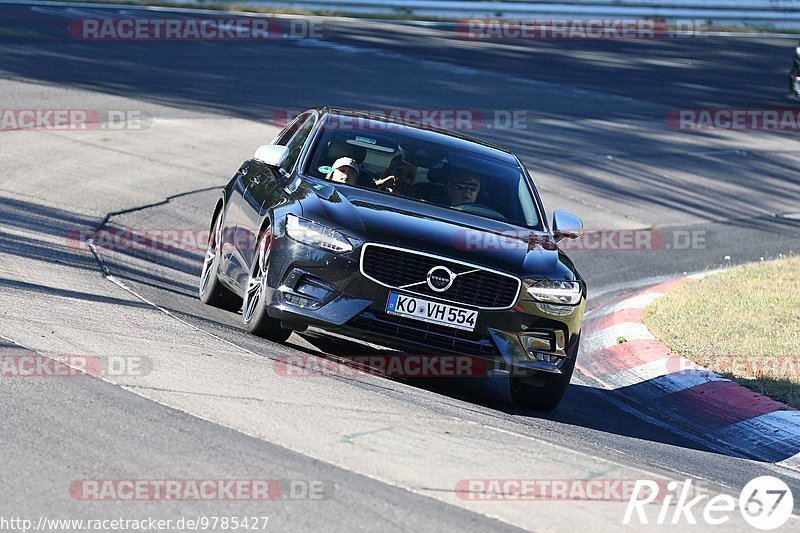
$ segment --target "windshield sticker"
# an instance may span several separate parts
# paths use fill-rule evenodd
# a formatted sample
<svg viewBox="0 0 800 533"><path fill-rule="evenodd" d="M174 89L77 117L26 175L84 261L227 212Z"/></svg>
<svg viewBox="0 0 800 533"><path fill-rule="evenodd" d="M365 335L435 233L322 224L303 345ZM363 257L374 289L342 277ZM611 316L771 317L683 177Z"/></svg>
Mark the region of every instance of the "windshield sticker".
<svg viewBox="0 0 800 533"><path fill-rule="evenodd" d="M377 140L360 136L357 136L354 140L358 141L374 145L377 144Z"/></svg>
<svg viewBox="0 0 800 533"><path fill-rule="evenodd" d="M376 144L373 144L377 142L374 139L360 140L364 138L359 137L358 139L350 139L346 140L346 143L351 145L358 146L362 146L369 149L382 152L389 153L393 153L397 150L387 147Z"/></svg>
<svg viewBox="0 0 800 533"><path fill-rule="evenodd" d="M323 165L318 168L318 171L323 174L327 174L331 172L333 170L331 166Z"/></svg>

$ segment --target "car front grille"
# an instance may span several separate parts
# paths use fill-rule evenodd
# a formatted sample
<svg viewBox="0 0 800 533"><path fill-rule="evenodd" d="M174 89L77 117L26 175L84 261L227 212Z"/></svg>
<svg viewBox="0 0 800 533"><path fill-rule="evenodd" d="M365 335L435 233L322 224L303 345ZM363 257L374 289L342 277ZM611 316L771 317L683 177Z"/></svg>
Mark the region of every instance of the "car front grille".
<svg viewBox="0 0 800 533"><path fill-rule="evenodd" d="M424 322L380 312L365 311L355 317L348 322L346 326L391 338L394 340L409 341L428 346L433 350L442 350L467 355L481 355L490 356L498 354L498 350L490 339L476 333Z"/></svg>
<svg viewBox="0 0 800 533"><path fill-rule="evenodd" d="M513 276L477 266L419 252L369 243L362 249L361 270L363 275L372 280L392 288L401 289L407 292L418 294L485 309L508 309L515 303L520 287L520 280ZM445 266L457 275L451 287L443 292L433 291L426 282L428 272L436 266Z"/></svg>

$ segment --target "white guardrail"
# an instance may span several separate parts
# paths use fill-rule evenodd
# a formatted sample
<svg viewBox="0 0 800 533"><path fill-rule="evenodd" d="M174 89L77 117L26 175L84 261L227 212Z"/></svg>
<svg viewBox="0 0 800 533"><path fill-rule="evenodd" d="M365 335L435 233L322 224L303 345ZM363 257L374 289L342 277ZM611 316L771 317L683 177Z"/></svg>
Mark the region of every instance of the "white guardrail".
<svg viewBox="0 0 800 533"><path fill-rule="evenodd" d="M725 27L742 27L772 30L800 29L800 0L568 0L564 1L490 0L228 0L237 5L256 5L264 7L288 8L379 16L400 14L409 16L458 18L479 17L530 18L653 18L674 21L682 20L703 21L710 26Z"/></svg>

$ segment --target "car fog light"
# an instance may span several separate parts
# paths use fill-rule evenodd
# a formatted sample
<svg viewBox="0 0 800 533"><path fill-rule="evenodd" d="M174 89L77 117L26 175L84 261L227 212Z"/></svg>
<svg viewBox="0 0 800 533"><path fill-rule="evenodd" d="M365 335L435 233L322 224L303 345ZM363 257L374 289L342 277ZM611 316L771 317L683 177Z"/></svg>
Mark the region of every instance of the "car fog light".
<svg viewBox="0 0 800 533"><path fill-rule="evenodd" d="M320 303L311 299L296 295L297 294L285 293L284 298L285 302L292 305L302 308L315 309L319 307Z"/></svg>
<svg viewBox="0 0 800 533"><path fill-rule="evenodd" d="M293 291L319 301L326 301L334 296L335 290L317 279L304 275L297 283Z"/></svg>
<svg viewBox="0 0 800 533"><path fill-rule="evenodd" d="M527 354L531 355L538 350L550 351L554 350L553 342L551 336L545 332L533 332L531 333L523 333L518 336Z"/></svg>
<svg viewBox="0 0 800 533"><path fill-rule="evenodd" d="M554 354L551 354L539 352L535 352L533 355L535 361L547 364L554 365L559 362L559 360L562 358Z"/></svg>

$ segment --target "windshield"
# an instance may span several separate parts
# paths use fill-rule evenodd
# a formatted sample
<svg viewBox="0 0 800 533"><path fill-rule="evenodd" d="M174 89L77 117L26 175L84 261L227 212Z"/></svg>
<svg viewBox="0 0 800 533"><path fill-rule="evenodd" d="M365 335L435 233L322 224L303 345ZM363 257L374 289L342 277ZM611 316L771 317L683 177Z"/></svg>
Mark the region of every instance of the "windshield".
<svg viewBox="0 0 800 533"><path fill-rule="evenodd" d="M471 143L436 133L384 122L361 119L351 119L347 128L342 127L342 120L351 117L333 117L328 119L310 155L304 172L308 175L356 187L372 189L386 194L428 203L524 227L540 229L540 222L535 200L522 168L512 162L488 157L463 148Z"/></svg>

